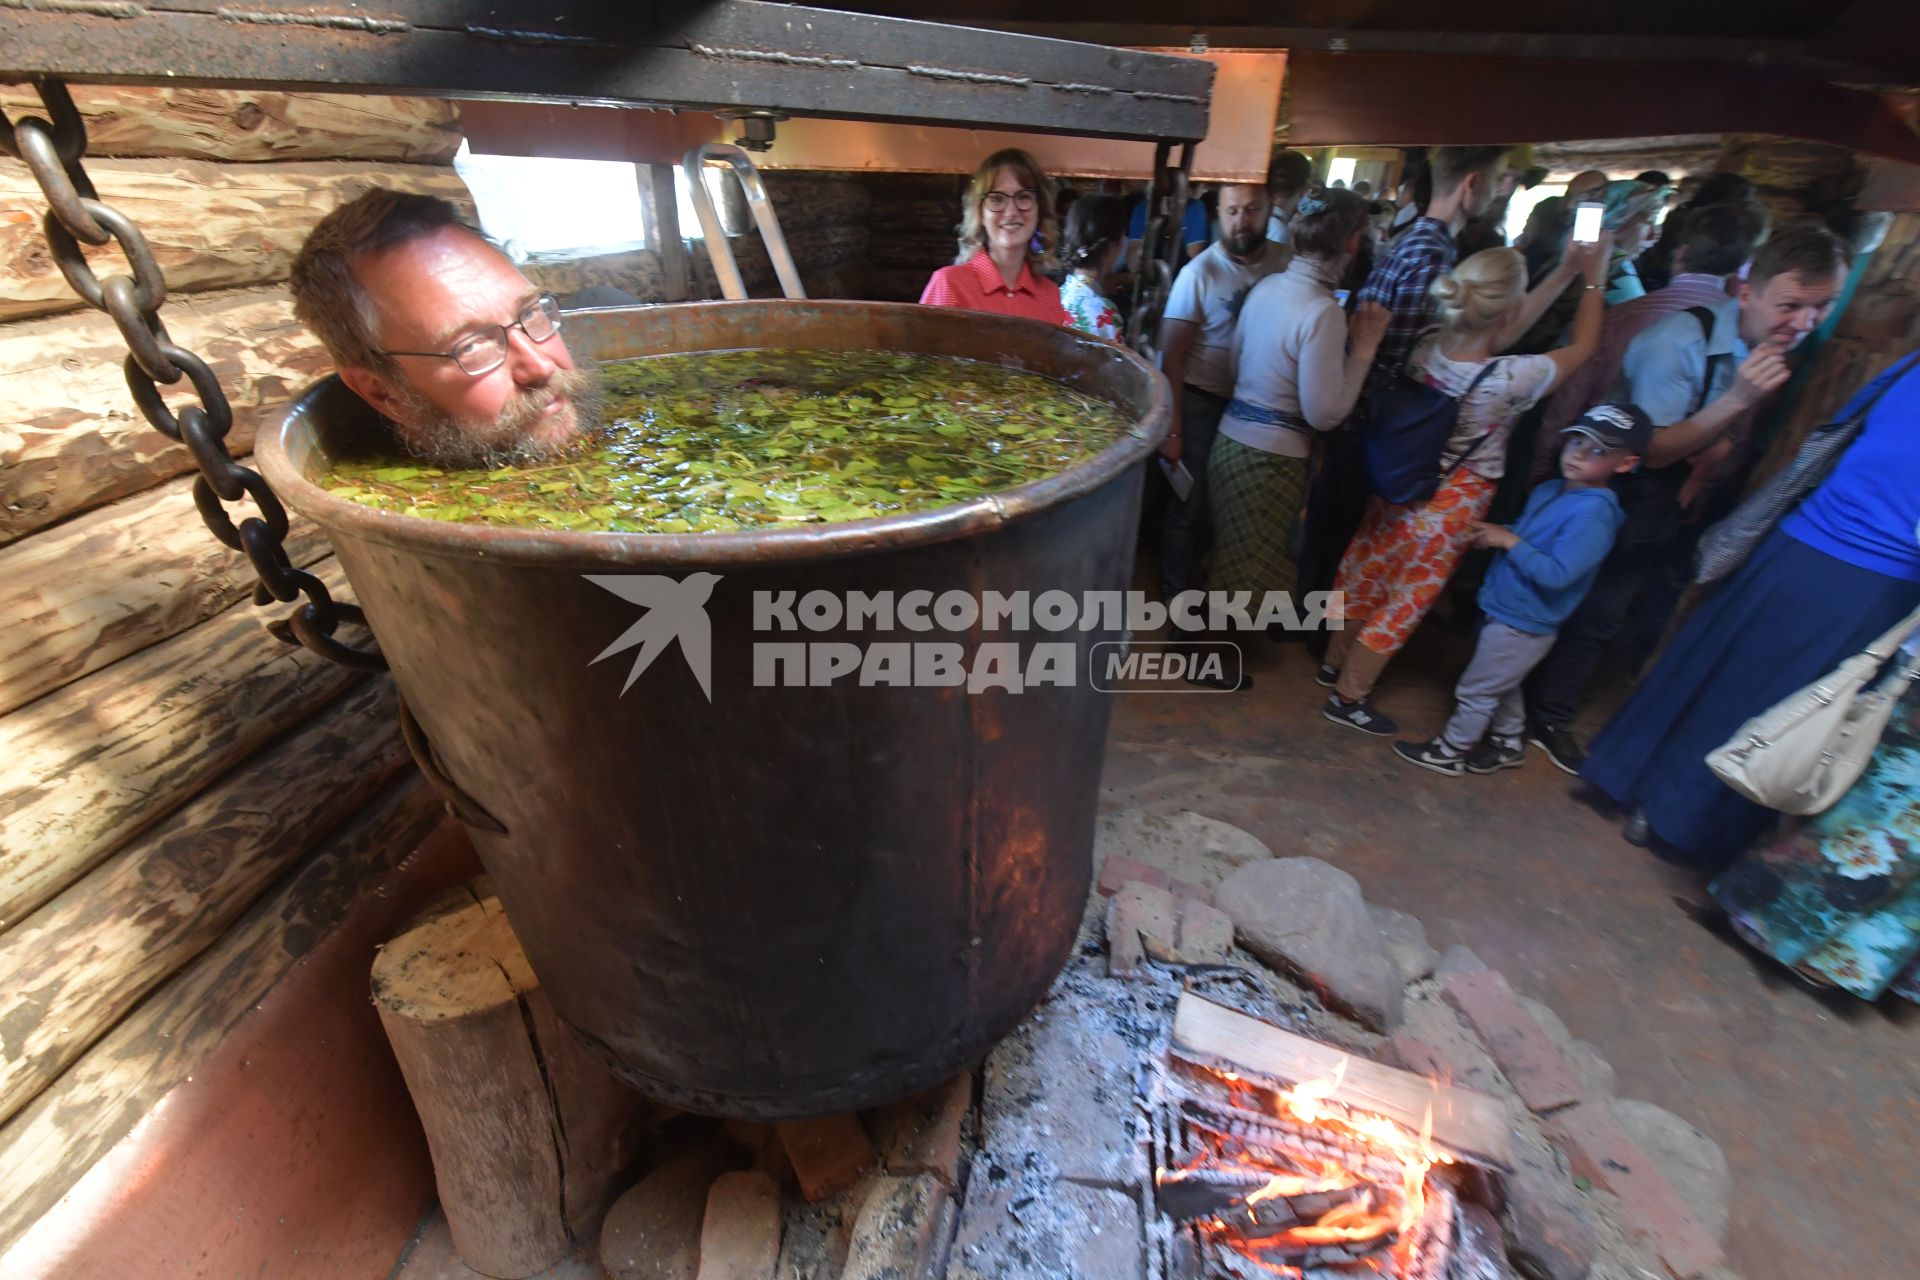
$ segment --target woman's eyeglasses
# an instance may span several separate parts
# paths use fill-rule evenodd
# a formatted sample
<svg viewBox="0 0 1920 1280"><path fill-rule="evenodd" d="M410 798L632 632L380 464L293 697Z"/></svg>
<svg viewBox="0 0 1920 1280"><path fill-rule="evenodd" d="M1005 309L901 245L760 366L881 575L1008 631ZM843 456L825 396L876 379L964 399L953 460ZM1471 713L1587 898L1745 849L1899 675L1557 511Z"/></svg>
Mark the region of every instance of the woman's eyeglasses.
<svg viewBox="0 0 1920 1280"><path fill-rule="evenodd" d="M469 376L480 376L501 366L508 356L508 329L520 328L533 343L542 343L552 338L561 327L560 309L554 295L542 294L526 306L510 324L490 326L468 334L446 352L387 351L382 354L451 359Z"/></svg>
<svg viewBox="0 0 1920 1280"><path fill-rule="evenodd" d="M988 192L983 199L984 207L995 212L1004 212L1010 205L1023 213L1031 211L1037 207L1037 194L1033 190L1024 189L1011 194L997 190Z"/></svg>

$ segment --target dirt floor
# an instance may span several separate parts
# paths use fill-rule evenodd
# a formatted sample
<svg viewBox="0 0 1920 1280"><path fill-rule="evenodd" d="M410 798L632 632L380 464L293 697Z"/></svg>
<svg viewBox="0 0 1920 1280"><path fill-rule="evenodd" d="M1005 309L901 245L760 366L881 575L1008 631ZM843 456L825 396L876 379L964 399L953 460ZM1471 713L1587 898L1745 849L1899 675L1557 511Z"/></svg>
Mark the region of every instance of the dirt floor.
<svg viewBox="0 0 1920 1280"><path fill-rule="evenodd" d="M1623 842L1614 823L1573 797L1574 782L1534 749L1524 767L1489 777L1444 778L1401 762L1383 741L1325 721L1305 647L1252 640L1247 663L1256 687L1238 694L1149 692L1117 697L1106 773L1107 807L1190 808L1252 830L1278 854L1320 856L1357 876L1370 900L1419 915L1437 947L1465 942L1523 992L1551 1004L1575 1035L1593 1042L1618 1070L1618 1095L1647 1099L1691 1120L1723 1145L1735 1179L1728 1261L1747 1280L1792 1280L1811 1275L1914 1275L1913 1190L1920 1180L1920 1008L1896 999L1874 1006L1811 992L1766 961L1698 922L1685 907L1707 901L1702 882ZM1411 739L1435 733L1450 708L1450 683L1467 660L1469 641L1428 627L1389 672L1375 699Z"/></svg>

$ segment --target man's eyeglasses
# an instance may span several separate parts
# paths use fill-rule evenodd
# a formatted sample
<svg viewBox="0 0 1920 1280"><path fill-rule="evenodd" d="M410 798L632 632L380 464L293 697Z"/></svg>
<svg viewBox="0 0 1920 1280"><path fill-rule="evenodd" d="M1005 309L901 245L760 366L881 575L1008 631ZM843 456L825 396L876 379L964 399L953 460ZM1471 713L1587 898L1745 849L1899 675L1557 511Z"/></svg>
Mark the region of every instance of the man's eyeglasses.
<svg viewBox="0 0 1920 1280"><path fill-rule="evenodd" d="M556 298L550 294L542 294L526 306L510 324L490 326L468 334L446 352L402 351L385 351L386 356L402 355L451 359L469 376L480 376L501 366L507 358L509 342L508 329L519 328L532 342L542 343L552 338L561 328L560 310Z"/></svg>
<svg viewBox="0 0 1920 1280"><path fill-rule="evenodd" d="M1010 205L1022 212L1032 211L1037 205L1037 193L1030 189L1024 189L1011 194L997 190L988 192L983 199L984 207L995 212L1004 212Z"/></svg>

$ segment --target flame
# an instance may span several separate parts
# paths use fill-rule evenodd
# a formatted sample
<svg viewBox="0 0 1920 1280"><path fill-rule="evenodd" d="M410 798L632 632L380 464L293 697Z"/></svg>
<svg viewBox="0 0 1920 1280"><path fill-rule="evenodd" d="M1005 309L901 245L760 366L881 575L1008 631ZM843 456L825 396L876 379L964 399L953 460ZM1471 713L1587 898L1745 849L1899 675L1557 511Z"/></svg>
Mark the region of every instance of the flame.
<svg viewBox="0 0 1920 1280"><path fill-rule="evenodd" d="M1398 1172L1398 1185L1390 1190L1373 1186L1359 1196L1334 1206L1312 1224L1294 1226L1259 1239L1247 1239L1216 1216L1203 1224L1205 1230L1231 1246L1262 1269L1284 1280L1296 1280L1304 1274L1300 1268L1271 1262L1258 1254L1264 1247L1285 1246L1297 1248L1393 1239L1392 1253L1404 1270L1410 1261L1416 1227L1426 1211L1425 1185L1428 1173L1436 1163L1451 1163L1451 1157L1433 1146L1431 1104L1417 1133L1386 1117L1358 1109L1338 1100L1349 1061L1343 1057L1330 1075L1276 1091L1258 1090L1233 1072L1216 1072L1239 1100L1270 1099L1273 1115L1358 1143ZM1276 1172L1267 1182L1241 1199L1248 1206L1277 1198L1348 1189L1363 1184L1363 1173L1336 1160L1321 1159L1313 1170ZM1201 1164L1245 1163L1244 1159L1214 1150L1188 1165L1189 1171ZM1378 1259L1367 1259L1376 1271L1380 1269ZM1272 1167L1261 1162L1256 1172Z"/></svg>

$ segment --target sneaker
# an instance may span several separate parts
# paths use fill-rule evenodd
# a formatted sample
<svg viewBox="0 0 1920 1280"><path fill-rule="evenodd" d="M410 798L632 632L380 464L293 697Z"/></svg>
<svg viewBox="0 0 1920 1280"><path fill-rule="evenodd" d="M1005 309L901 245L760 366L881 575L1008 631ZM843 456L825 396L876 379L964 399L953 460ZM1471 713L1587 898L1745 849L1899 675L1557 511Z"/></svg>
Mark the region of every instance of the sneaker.
<svg viewBox="0 0 1920 1280"><path fill-rule="evenodd" d="M1466 759L1466 770L1477 775L1489 775L1508 768L1521 767L1525 758L1525 747L1518 739L1505 743L1489 738L1469 753Z"/></svg>
<svg viewBox="0 0 1920 1280"><path fill-rule="evenodd" d="M1323 688L1333 688L1337 685L1340 669L1323 662L1318 665L1314 678L1316 685Z"/></svg>
<svg viewBox="0 0 1920 1280"><path fill-rule="evenodd" d="M1555 766L1568 774L1578 776L1587 759L1587 754L1568 728L1543 725L1535 728L1528 740L1544 751Z"/></svg>
<svg viewBox="0 0 1920 1280"><path fill-rule="evenodd" d="M1345 702L1337 694L1329 697L1323 711L1324 717L1334 723L1352 727L1374 736L1391 736L1398 732L1397 722L1373 709L1370 700L1364 698L1354 702Z"/></svg>
<svg viewBox="0 0 1920 1280"><path fill-rule="evenodd" d="M1465 771L1467 757L1450 749L1441 739L1435 738L1421 743L1397 742L1393 743L1393 750L1401 758L1415 765L1447 776L1458 777Z"/></svg>

